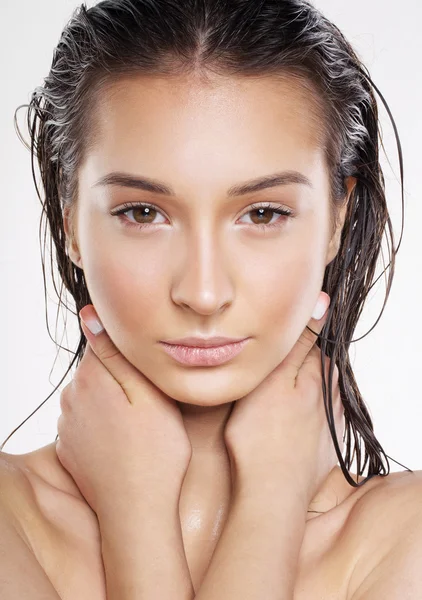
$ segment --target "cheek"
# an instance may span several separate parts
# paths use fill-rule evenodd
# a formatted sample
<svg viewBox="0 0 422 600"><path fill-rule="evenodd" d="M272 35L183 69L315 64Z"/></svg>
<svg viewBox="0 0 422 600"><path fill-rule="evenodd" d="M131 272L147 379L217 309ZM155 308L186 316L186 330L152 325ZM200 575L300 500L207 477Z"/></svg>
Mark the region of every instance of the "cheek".
<svg viewBox="0 0 422 600"><path fill-rule="evenodd" d="M292 249L274 257L271 263L266 263L265 268L261 268L261 275L258 283L250 291L250 296L254 298L254 306L257 317L256 331L266 336L269 344L273 344L277 354L282 348L288 351L298 339L310 319L322 285L325 268L324 253L303 244L300 248Z"/></svg>
<svg viewBox="0 0 422 600"><path fill-rule="evenodd" d="M110 236L106 242L101 243L98 239L85 246L83 262L85 277L91 298L107 331L119 348L130 348L133 343L149 337L149 329L153 330L155 317L162 312L158 303L165 300L166 296L164 287L166 280L164 271L156 252L142 252L138 245L120 243L112 243Z"/></svg>

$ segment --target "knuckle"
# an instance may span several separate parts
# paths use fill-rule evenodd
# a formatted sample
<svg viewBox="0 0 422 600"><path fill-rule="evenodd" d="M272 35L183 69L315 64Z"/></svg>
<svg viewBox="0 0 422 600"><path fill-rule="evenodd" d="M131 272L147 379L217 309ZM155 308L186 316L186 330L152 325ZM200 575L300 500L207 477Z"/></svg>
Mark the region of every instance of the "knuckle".
<svg viewBox="0 0 422 600"><path fill-rule="evenodd" d="M327 374L328 375L330 367L331 361L330 357L325 354L324 355L324 367L325 371Z"/></svg>
<svg viewBox="0 0 422 600"><path fill-rule="evenodd" d="M62 452L62 443L60 438L59 438L56 443L55 449L56 447L56 453L59 458Z"/></svg>
<svg viewBox="0 0 422 600"><path fill-rule="evenodd" d="M316 369L310 369L307 375L309 380L314 384L320 386L322 381L322 380L320 372Z"/></svg>
<svg viewBox="0 0 422 600"><path fill-rule="evenodd" d="M227 448L231 455L233 455L241 449L242 445L242 441L246 437L240 432L239 434L237 427L233 426L229 421L225 428L224 433L224 441Z"/></svg>
<svg viewBox="0 0 422 600"><path fill-rule="evenodd" d="M343 404L342 403L340 398L336 396L335 401L335 403L333 407L334 412L336 421L340 426L343 426L345 417L345 413Z"/></svg>
<svg viewBox="0 0 422 600"><path fill-rule="evenodd" d="M60 462L63 466L63 467L67 468L68 464L67 456L66 452L66 448L61 439L59 438L56 444L56 454Z"/></svg>
<svg viewBox="0 0 422 600"><path fill-rule="evenodd" d="M325 356L324 361L324 365L326 377L328 381L328 379L331 366L331 358L326 355ZM337 385L339 378L339 370L336 363L334 363L333 372L332 378L333 380L334 385Z"/></svg>
<svg viewBox="0 0 422 600"><path fill-rule="evenodd" d="M306 328L301 335L298 340L298 343L305 346L305 348L309 348L309 346L312 346L311 351L313 350L315 339L316 339L314 334Z"/></svg>
<svg viewBox="0 0 422 600"><path fill-rule="evenodd" d="M60 395L60 407L62 412L69 409L70 408L69 393L68 386L66 386L62 391Z"/></svg>
<svg viewBox="0 0 422 600"><path fill-rule="evenodd" d="M344 413L340 414L335 420L335 425L337 433L338 431L339 437L343 437L345 430L345 422Z"/></svg>
<svg viewBox="0 0 422 600"><path fill-rule="evenodd" d="M60 414L58 419L57 422L57 431L60 437L63 432L64 426L64 419L62 414Z"/></svg>
<svg viewBox="0 0 422 600"><path fill-rule="evenodd" d="M336 382L340 381L339 380L339 370L337 364L335 364L333 372L333 380Z"/></svg>
<svg viewBox="0 0 422 600"><path fill-rule="evenodd" d="M90 377L86 370L79 367L76 372L73 379L73 383L78 389L79 393L89 388L92 377Z"/></svg>
<svg viewBox="0 0 422 600"><path fill-rule="evenodd" d="M107 341L96 349L96 352L101 361L106 361L115 358L120 353L116 346L111 341Z"/></svg>

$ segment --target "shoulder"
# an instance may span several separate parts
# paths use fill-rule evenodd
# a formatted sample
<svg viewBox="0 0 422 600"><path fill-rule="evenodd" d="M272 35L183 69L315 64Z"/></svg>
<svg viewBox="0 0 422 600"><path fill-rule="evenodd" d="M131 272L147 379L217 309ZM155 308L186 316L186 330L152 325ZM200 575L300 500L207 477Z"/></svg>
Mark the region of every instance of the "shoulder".
<svg viewBox="0 0 422 600"><path fill-rule="evenodd" d="M56 442L54 442L24 454L14 455L2 453L7 461L12 465L14 469L20 472L20 476L26 480L27 484L31 486L35 494L42 488L45 489L49 488L58 492L64 493L82 500L84 499L74 480L61 464L57 456L56 449Z"/></svg>
<svg viewBox="0 0 422 600"><path fill-rule="evenodd" d="M36 508L36 495L30 482L18 463L15 459L15 455L0 452L0 513L1 527L2 531L8 531L10 540L18 538L24 542L28 550L33 552L33 546L29 531L39 525L41 521L39 513Z"/></svg>
<svg viewBox="0 0 422 600"><path fill-rule="evenodd" d="M406 576L406 569L411 567L416 557L420 565L422 561L422 470L412 472L404 471L377 478L377 484L368 488L368 492L362 495L353 507L349 517L350 531L358 542L359 554L356 558L352 575L350 580L348 598L355 600L367 598L360 592L366 589L371 590L371 585L378 585L386 570L394 572L397 580ZM397 596L382 595L376 588L377 597L392 598ZM397 590L404 592L402 580ZM399 561L403 569L396 568ZM397 565L392 571L392 564ZM390 587L394 585L391 578Z"/></svg>
<svg viewBox="0 0 422 600"><path fill-rule="evenodd" d="M54 587L37 559L26 534L25 520L31 517L28 511L32 491L28 481L19 468L4 453L0 452L0 554L1 558L0 565L1 597L5 600L15 598L41 598L54 600L59 598Z"/></svg>
<svg viewBox="0 0 422 600"><path fill-rule="evenodd" d="M385 477L377 477L377 484L369 488L367 493L363 494L355 504L350 515L351 522L356 529L366 533L366 537L383 535L390 538L399 533L405 525L412 523L422 515L422 470L410 472L406 471L393 473ZM388 532L386 527L388 524Z"/></svg>
<svg viewBox="0 0 422 600"><path fill-rule="evenodd" d="M32 486L17 462L14 460L14 456L0 451L0 506L3 515L7 515L17 526L20 522L19 517L23 514L34 499Z"/></svg>
<svg viewBox="0 0 422 600"><path fill-rule="evenodd" d="M79 529L83 525L87 532L95 534L95 514L85 500L75 482L59 461L55 449L55 442L28 453L15 455L0 452L0 487L3 506L9 511L24 534L29 544L35 552L49 545L51 538L59 536L66 540L75 533L75 522L79 522Z"/></svg>
<svg viewBox="0 0 422 600"><path fill-rule="evenodd" d="M0 453L0 488L3 502L30 547L41 563L47 555L56 555L59 547L63 550L72 546L78 547L80 552L93 545L98 545L100 537L98 523L95 513L86 501L70 474L63 467L57 457L54 442L29 453L17 455Z"/></svg>

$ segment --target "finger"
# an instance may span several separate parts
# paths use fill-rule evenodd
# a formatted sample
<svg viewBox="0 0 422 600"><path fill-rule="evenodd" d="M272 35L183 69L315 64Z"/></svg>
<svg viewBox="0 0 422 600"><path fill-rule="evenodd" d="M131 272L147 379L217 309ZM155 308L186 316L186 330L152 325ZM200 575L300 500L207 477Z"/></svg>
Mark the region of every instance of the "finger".
<svg viewBox="0 0 422 600"><path fill-rule="evenodd" d="M83 307L79 313L81 320L81 326L84 333L94 354L98 358L108 371L124 390L130 402L133 403L134 398L133 394L135 387L139 387L140 379L142 375L121 353L115 345L105 330L92 304ZM89 348L86 356L89 357Z"/></svg>
<svg viewBox="0 0 422 600"><path fill-rule="evenodd" d="M345 423L345 412L338 381L339 379L339 371L337 365L335 365L335 370L333 376L333 409L335 424L336 424L337 438L340 448L341 452L343 452L344 447Z"/></svg>
<svg viewBox="0 0 422 600"><path fill-rule="evenodd" d="M344 448L344 443L343 439L345 431L345 414L339 386L339 371L337 366L335 363L333 368L332 391L332 402L333 418L337 440L341 454ZM331 367L332 361L328 356L325 356L325 377L327 388L327 397L329 393L329 372Z"/></svg>
<svg viewBox="0 0 422 600"><path fill-rule="evenodd" d="M282 366L283 372L294 382L295 382L299 372L302 368L310 352L314 346L318 337L307 328L306 327L290 352L283 361ZM318 334L320 333L325 323L327 316L330 298L326 293L327 308L323 317L319 320L311 319L308 324L309 327Z"/></svg>
<svg viewBox="0 0 422 600"><path fill-rule="evenodd" d="M342 455L344 448L345 424L345 413L343 403L342 403L340 391L337 386L333 391L332 399L333 415L333 421L338 445L339 445L340 452Z"/></svg>
<svg viewBox="0 0 422 600"><path fill-rule="evenodd" d="M329 386L330 370L332 370L332 386L333 392L337 389L339 376L338 366L328 356L324 354L318 346L315 343L314 345L303 362L299 375L301 377L306 378L306 376L315 376L320 382L322 378L321 357L323 356L322 366L323 364L326 385Z"/></svg>
<svg viewBox="0 0 422 600"><path fill-rule="evenodd" d="M322 367L324 371L325 386L328 394L331 387L331 391L333 399L340 402L339 381L339 371L337 366L327 355L323 354L321 350L318 346L314 345L308 354L296 378L296 388L306 390L310 383L315 383L322 388L323 382L323 378ZM332 377L331 386L330 385L330 372L331 368L333 372ZM321 367L321 358L323 355L323 361Z"/></svg>

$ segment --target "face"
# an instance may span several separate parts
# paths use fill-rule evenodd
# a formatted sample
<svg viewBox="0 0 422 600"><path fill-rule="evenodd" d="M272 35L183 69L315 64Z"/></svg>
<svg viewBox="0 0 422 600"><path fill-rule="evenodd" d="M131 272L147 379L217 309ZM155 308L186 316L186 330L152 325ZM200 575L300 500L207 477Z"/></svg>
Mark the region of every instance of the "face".
<svg viewBox="0 0 422 600"><path fill-rule="evenodd" d="M122 80L105 91L97 110L98 136L79 171L79 197L73 223L75 240L69 251L72 260L83 269L91 299L110 337L125 357L162 391L179 402L207 406L231 402L248 394L285 358L309 322L321 289L325 268L338 251L339 232L331 236L328 177L323 154L318 144L309 96L295 81L224 79L205 84L186 79L160 79L140 77ZM251 338L240 354L223 365L211 367L183 366L165 352L159 341L196 335ZM227 192L233 186L285 171L296 171L309 180L309 184L292 182L236 194ZM114 184L96 185L99 179L113 172L153 179L172 189L172 194ZM112 215L127 203L146 203L149 209L128 207L124 214Z"/></svg>

